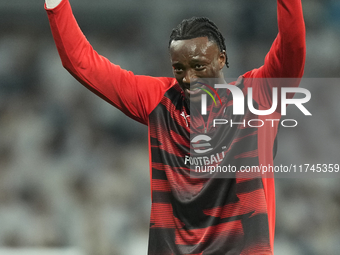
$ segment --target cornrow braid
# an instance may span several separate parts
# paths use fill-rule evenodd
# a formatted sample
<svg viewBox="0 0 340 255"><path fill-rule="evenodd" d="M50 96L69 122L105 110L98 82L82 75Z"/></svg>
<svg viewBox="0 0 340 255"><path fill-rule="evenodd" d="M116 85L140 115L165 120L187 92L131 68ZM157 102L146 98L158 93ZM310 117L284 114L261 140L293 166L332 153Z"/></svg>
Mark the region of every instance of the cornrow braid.
<svg viewBox="0 0 340 255"><path fill-rule="evenodd" d="M208 37L208 39L215 42L219 48L220 52L224 51L226 52L225 39L215 24L209 19L205 17L193 17L189 19L184 19L177 27L172 30L170 37L169 44L169 48L172 41L175 40L186 40L195 38L200 37ZM226 53L226 64L225 65L229 68L228 58Z"/></svg>

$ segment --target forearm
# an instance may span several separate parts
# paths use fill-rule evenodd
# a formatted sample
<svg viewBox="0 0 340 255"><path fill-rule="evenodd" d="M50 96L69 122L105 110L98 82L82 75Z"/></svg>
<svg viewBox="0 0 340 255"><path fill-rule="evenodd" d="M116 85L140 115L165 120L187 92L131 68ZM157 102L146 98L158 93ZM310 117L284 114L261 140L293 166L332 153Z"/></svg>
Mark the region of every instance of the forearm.
<svg viewBox="0 0 340 255"><path fill-rule="evenodd" d="M253 95L254 100L256 101L266 109L272 105L272 88L285 86L292 87L296 87L300 84L300 79L303 75L304 70L306 49L305 36L305 28L302 11L301 0L277 0L277 6L278 24L279 32L268 53L265 58L264 65L257 69L252 70L243 75L245 86L252 86L254 90ZM266 79L269 78L297 78L295 79L279 79ZM292 97L293 93L287 96Z"/></svg>
<svg viewBox="0 0 340 255"><path fill-rule="evenodd" d="M277 39L278 56L282 64L280 72L282 77L302 77L304 68L305 60L306 49L305 34L305 27L302 8L301 0L278 0L278 21L279 35Z"/></svg>
<svg viewBox="0 0 340 255"><path fill-rule="evenodd" d="M53 37L59 54L63 65L73 75L78 76L75 78L85 79L86 73L89 73L89 69L93 64L90 63L91 59L94 60L99 56L95 56L91 46L80 29L73 15L69 2L66 0L46 0L46 9L47 7L47 1L57 1L62 2L51 10L47 9L48 17Z"/></svg>
<svg viewBox="0 0 340 255"><path fill-rule="evenodd" d="M277 15L279 32L268 53L265 58L264 65L258 69L254 69L243 76L246 78L298 78L302 77L304 69L306 49L305 36L305 27L302 9L301 0L277 0Z"/></svg>

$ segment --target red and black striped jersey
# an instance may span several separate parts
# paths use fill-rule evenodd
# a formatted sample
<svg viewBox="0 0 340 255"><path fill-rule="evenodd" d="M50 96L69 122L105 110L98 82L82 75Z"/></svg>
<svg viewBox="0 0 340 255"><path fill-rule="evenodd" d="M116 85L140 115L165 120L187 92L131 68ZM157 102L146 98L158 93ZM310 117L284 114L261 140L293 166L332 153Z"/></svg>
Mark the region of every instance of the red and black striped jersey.
<svg viewBox="0 0 340 255"><path fill-rule="evenodd" d="M280 119L280 113L276 111L270 115L258 116L250 111L247 104L249 86L255 91L257 86L265 86L264 82L271 82L275 85L275 80L261 79L247 79L241 76L235 84L245 94L244 107L245 111L243 115L233 115L233 94L224 89L217 90L223 104L215 106L212 101L208 108L209 115L204 119L200 114L196 114L192 106L188 106L181 88L176 84L167 91L159 103L149 116L149 126L151 157L152 206L150 228L149 254L272 254L272 241L274 230L273 222L275 215L274 184L272 175L263 175L257 172L246 173L237 171L209 172L209 167L214 165L239 170L247 166L273 165L273 151L279 122L268 122L262 125L249 125L249 120L265 123L269 119ZM271 100L256 93L252 94L252 105L257 109L268 109ZM198 150L193 146L197 136L205 137ZM228 120L227 125L213 125L213 119ZM298 80L292 80L289 85L297 85Z"/></svg>
<svg viewBox="0 0 340 255"><path fill-rule="evenodd" d="M80 30L74 17L68 0L63 0L56 8L47 10L49 20L53 36L64 67L82 84L132 118L149 126L150 174L151 180L152 202L148 255L200 254L204 255L233 254L273 254L275 222L275 194L273 178L254 178L235 175L230 178L208 178L200 175L193 177L196 161L204 165L221 164L239 166L273 165L273 149L277 133L278 122L262 127L245 127L241 125L213 127L210 120L218 115L242 123L246 118L267 119L280 119L280 114L277 110L269 116L254 116L247 108L243 117L232 116L233 97L225 90L218 89L223 104L218 107L208 106L209 115L207 121L196 116L187 104L182 91L174 78L141 76L122 69L97 53L93 49ZM245 74L235 83L247 96L247 88L253 87L253 102L259 110L270 108L272 84L261 78L279 78L302 77L305 59L305 31L301 4L301 0L277 0L279 33L265 59L264 65ZM206 149L207 143L195 144L197 135L208 137L212 148Z"/></svg>
<svg viewBox="0 0 340 255"><path fill-rule="evenodd" d="M254 166L259 165L258 150L259 136L257 127L245 127L241 125L213 127L211 122L197 124L195 131L193 125L186 101L180 87L176 85L167 91L161 101L149 116L149 125L151 156L152 196L152 203L149 246L149 254L271 254L267 201L261 178L250 178L233 176L217 177L208 173L202 178L198 175L194 179L191 172L196 172L189 163L196 157L199 165L210 165L211 161L220 165L231 165L238 168L242 165ZM195 135L202 133L210 137L214 148L203 153L196 153L191 149L190 142ZM229 116L232 106L228 101L232 102L231 93L220 93L223 104L227 108L216 109L216 113L222 111L224 117ZM247 111L244 116L233 116L234 123L242 123L242 119L251 117L251 113ZM238 86L242 89L244 85L242 83Z"/></svg>

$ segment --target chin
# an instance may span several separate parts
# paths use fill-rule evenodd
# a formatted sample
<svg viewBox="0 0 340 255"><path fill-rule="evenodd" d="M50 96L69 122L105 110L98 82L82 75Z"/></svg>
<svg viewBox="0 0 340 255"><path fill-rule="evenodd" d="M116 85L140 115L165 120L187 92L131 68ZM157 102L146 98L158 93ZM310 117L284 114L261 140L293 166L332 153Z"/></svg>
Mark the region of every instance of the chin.
<svg viewBox="0 0 340 255"><path fill-rule="evenodd" d="M201 102L201 94L199 95L190 95L186 98L188 98L190 103L197 103Z"/></svg>
<svg viewBox="0 0 340 255"><path fill-rule="evenodd" d="M196 94L191 94L187 92L189 91L185 91L184 93L187 100L191 103L196 103L201 102L201 97L202 93L200 90L200 92Z"/></svg>

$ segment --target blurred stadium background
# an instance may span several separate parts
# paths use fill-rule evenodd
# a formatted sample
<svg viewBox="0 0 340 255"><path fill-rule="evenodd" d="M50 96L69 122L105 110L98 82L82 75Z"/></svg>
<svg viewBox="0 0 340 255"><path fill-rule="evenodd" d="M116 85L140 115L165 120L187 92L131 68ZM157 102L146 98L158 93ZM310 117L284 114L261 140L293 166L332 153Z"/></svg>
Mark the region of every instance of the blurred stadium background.
<svg viewBox="0 0 340 255"><path fill-rule="evenodd" d="M47 16L43 8L43 1L0 0L0 254L12 255L44 254L67 255L135 255L146 254L148 238L150 199L147 139L147 128L129 119L108 104L87 91L62 68L49 28ZM138 74L157 76L172 76L167 48L170 31L184 18L194 16L207 16L214 20L226 37L230 68L225 70L226 77L237 77L244 72L261 65L264 57L277 33L276 12L276 1L259 0L247 1L216 0L212 1L194 0L181 1L125 0L70 0L79 24L94 48L113 62ZM340 191L339 178L277 179L277 221L275 255L329 255L340 254ZM333 84L311 85L312 100L307 106L314 115L312 121L301 120L297 129L280 129L277 164L339 163L340 146L339 126L340 106L338 102L340 88ZM307 57L305 77L339 77L340 65L340 2L336 0L303 0L303 4L307 31Z"/></svg>

